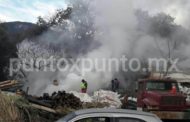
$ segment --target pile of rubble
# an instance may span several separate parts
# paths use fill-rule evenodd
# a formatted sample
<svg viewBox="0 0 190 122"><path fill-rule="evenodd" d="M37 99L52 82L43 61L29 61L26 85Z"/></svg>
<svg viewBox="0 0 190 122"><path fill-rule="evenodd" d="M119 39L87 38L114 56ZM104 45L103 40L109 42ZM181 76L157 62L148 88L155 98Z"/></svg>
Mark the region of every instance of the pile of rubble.
<svg viewBox="0 0 190 122"><path fill-rule="evenodd" d="M23 83L19 81L15 80L9 80L1 82L0 83L0 89L4 91L10 91L14 92L18 89L20 89L23 85Z"/></svg>
<svg viewBox="0 0 190 122"><path fill-rule="evenodd" d="M102 90L98 90L100 91L95 91L93 97L92 97L94 101L96 101L102 103L108 103L109 107L118 108L120 108L122 104L120 99L120 95L118 93L110 91Z"/></svg>
<svg viewBox="0 0 190 122"><path fill-rule="evenodd" d="M122 104L120 99L120 95L118 93L110 91L102 90L98 90L100 91L95 91L93 95L94 96L89 96L89 95L85 93L71 92L72 93L77 97L80 98L81 101L85 104L89 106L102 107L107 107L120 108Z"/></svg>
<svg viewBox="0 0 190 122"><path fill-rule="evenodd" d="M69 112L74 111L79 109L92 108L100 108L109 107L120 108L122 104L120 100L120 95L117 93L110 91L102 90L98 90L100 91L95 91L93 95L90 96L90 95L86 93L82 93L74 91L67 93L65 91L61 91L55 92L51 94L45 93L41 96L40 97L36 96L28 95L27 92L22 91L21 95L16 92L17 93L11 93L11 97L9 98L13 98L15 97L19 99L15 101L14 100L14 104L12 104L11 99L7 102L1 102L6 100L0 99L1 103L10 103L12 105L11 108L15 108L13 112L13 113L17 113L17 117L8 114L5 116L10 116L11 120L22 119L23 119L30 122L35 121L33 122L49 121L51 122L56 120L62 116L69 113ZM7 96L9 96L10 92L6 92L3 98ZM8 107L4 107L5 111ZM11 105L7 104L7 106ZM22 115L19 114L21 113Z"/></svg>
<svg viewBox="0 0 190 122"><path fill-rule="evenodd" d="M75 96L80 99L81 102L88 103L93 102L93 98L86 93L82 93L74 91L70 91L69 93L73 94Z"/></svg>
<svg viewBox="0 0 190 122"><path fill-rule="evenodd" d="M51 96L47 93L44 93L43 96L39 97L29 96L25 97L29 100L29 102L35 103L39 105L45 106L50 108L54 108L55 109L59 107L60 109L60 107L67 108L78 109L82 107L82 104L79 98L70 93L66 93L65 91L60 91L56 92L53 92Z"/></svg>

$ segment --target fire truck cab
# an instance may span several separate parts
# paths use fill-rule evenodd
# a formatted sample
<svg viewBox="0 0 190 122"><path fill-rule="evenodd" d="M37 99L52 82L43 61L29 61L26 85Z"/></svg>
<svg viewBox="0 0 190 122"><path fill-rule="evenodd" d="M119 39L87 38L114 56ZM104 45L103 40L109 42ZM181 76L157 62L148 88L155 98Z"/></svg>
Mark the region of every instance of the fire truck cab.
<svg viewBox="0 0 190 122"><path fill-rule="evenodd" d="M165 119L182 119L187 118L185 119L190 119L190 113L188 112L187 112L190 107L188 103L186 101L186 96L182 93L179 90L178 84L176 80L170 79L142 79L144 80L139 80L137 84L137 110L149 111L153 113L158 115L160 118Z"/></svg>

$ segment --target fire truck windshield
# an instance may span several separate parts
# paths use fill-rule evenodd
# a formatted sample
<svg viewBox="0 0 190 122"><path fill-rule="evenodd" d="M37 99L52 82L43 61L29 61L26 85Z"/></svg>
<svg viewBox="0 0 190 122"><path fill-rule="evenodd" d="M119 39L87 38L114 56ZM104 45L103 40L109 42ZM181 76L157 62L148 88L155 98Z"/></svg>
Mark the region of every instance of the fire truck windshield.
<svg viewBox="0 0 190 122"><path fill-rule="evenodd" d="M178 84L175 82L171 82L157 81L151 81L147 82L146 86L146 90L153 90L164 91L168 91L172 90L172 87L175 87L177 91L179 91Z"/></svg>

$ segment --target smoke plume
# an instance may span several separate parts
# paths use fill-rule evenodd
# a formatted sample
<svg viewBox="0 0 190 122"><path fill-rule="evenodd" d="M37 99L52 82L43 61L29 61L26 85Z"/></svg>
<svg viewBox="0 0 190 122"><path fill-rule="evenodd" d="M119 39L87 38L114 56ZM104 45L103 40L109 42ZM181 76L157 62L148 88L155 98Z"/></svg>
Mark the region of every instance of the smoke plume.
<svg viewBox="0 0 190 122"><path fill-rule="evenodd" d="M79 58L96 58L101 60L103 58L121 58L123 54L129 58L138 58L142 61L148 58L167 58L168 53L167 42L169 42L172 50L172 58L180 58L181 63L179 65L182 69L187 68L187 65L190 61L190 57L188 53L190 48L189 42L190 36L189 26L186 20L189 20L189 16L181 17L181 13L186 13L190 5L187 0L178 1L176 0L167 0L169 1L161 0L157 1L153 0L100 0L93 1L89 0L72 0L67 4L72 6L72 13L70 18L67 22L67 29L63 28L63 26L59 25L50 29L45 33L36 39L42 44L53 45L57 52L62 53L63 57L76 59ZM117 76L121 82L129 87L132 80L135 80L136 75L132 72L99 72L95 70L91 70L83 75L81 72L61 72L57 71L53 73L31 73L28 77L28 82L26 86L31 86L30 93L35 94L42 94L43 92L47 92L51 93L58 90L80 90L80 81L83 79L87 80L89 84L89 92L110 86L110 80ZM53 86L52 82L56 78L60 84L59 86Z"/></svg>

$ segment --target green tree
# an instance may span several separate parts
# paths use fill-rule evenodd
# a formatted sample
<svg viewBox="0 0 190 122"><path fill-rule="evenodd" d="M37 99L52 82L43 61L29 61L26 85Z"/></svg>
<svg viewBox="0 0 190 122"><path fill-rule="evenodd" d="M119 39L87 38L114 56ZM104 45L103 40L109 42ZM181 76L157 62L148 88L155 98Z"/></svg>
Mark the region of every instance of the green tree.
<svg viewBox="0 0 190 122"><path fill-rule="evenodd" d="M0 63L0 81L7 80L8 73L9 61L10 58L15 56L16 55L15 51L16 53L16 49L12 43L10 42L7 34L4 27L0 25L0 58L1 56Z"/></svg>

